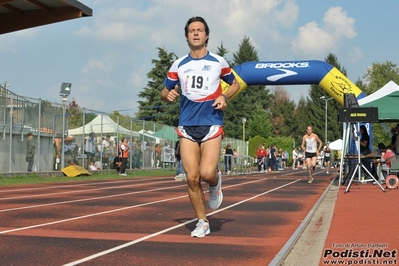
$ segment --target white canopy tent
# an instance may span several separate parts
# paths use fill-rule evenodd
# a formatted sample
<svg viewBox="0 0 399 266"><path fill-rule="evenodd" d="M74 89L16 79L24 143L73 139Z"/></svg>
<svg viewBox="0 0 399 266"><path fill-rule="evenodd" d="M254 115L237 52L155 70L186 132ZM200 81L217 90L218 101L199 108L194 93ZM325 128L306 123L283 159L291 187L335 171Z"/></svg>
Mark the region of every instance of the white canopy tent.
<svg viewBox="0 0 399 266"><path fill-rule="evenodd" d="M329 143L329 148L332 150L342 150L342 139L338 139L334 141Z"/></svg>
<svg viewBox="0 0 399 266"><path fill-rule="evenodd" d="M100 114L90 122L85 125L78 128L68 130L68 135L76 136L85 134L86 135L92 132L94 132L97 136L101 134L106 135L111 135L116 136L118 133L127 136L133 135L138 137L139 133L138 132L134 132L119 125L115 122L107 115L102 115Z"/></svg>
<svg viewBox="0 0 399 266"><path fill-rule="evenodd" d="M76 158L77 160L82 159L81 165L87 166L85 160L86 156L85 151L95 151L95 149L98 151L103 149L102 144L102 140L108 135L110 135L110 153L113 154L115 153L114 148L114 144L116 144L117 138L119 134L121 134L126 137L138 137L139 133L127 129L121 126L115 122L107 115L100 114L91 121L83 126L73 129L68 130L68 136L72 136L76 145L77 145L79 149L78 154ZM90 137L91 132L95 133ZM87 142L84 140L88 140Z"/></svg>

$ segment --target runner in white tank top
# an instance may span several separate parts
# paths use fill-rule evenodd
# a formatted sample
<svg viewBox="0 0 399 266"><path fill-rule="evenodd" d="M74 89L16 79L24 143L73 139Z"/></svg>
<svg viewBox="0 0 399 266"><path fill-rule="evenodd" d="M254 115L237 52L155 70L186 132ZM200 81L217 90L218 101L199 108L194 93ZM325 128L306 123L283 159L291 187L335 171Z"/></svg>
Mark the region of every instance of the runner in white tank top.
<svg viewBox="0 0 399 266"><path fill-rule="evenodd" d="M306 149L305 152L310 153L315 153L317 150L317 140L316 142L317 135L316 135L312 133L312 135L308 137L305 138L306 145Z"/></svg>
<svg viewBox="0 0 399 266"><path fill-rule="evenodd" d="M317 160L317 158L319 155L319 150L321 150L322 146L322 142L318 136L314 133L312 131L312 126L307 126L307 132L308 133L303 136L302 146L301 146L303 151L304 149L305 153L306 163L309 175L309 179L308 183L312 183L313 181L313 171L315 168ZM317 142L319 143L319 147L317 147Z"/></svg>

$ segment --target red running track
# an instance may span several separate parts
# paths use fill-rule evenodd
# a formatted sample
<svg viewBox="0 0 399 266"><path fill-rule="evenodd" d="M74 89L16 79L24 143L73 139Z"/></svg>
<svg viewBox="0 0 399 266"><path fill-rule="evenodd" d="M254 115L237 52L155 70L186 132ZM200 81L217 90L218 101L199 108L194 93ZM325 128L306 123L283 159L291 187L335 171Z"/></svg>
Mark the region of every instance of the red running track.
<svg viewBox="0 0 399 266"><path fill-rule="evenodd" d="M397 210L397 205L399 194L399 189L388 189L384 192L377 185L356 183L356 182L351 185L348 193L346 187L342 185L339 189L330 228L321 257L319 265L361 265L399 265L398 255L399 243L399 235L397 232L399 217L399 213Z"/></svg>
<svg viewBox="0 0 399 266"><path fill-rule="evenodd" d="M208 217L212 233L204 238L190 238L190 231L194 229L196 223L193 211L187 195L185 182L174 181L173 177L153 177L95 181L0 187L0 265L268 265L292 235L331 182L331 177L316 169L314 184L308 184L305 170L290 171L286 170L279 173L225 176L223 182L224 201L217 211L209 211Z"/></svg>

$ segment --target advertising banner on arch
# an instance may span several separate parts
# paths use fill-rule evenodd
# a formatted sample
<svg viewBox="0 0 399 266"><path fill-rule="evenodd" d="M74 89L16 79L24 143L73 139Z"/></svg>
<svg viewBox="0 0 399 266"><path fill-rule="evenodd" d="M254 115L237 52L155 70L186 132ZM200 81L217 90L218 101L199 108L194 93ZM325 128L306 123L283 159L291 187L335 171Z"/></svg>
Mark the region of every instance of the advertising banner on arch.
<svg viewBox="0 0 399 266"><path fill-rule="evenodd" d="M305 60L303 61L288 61L266 62L248 62L238 65L233 68L233 72L240 85L239 91L231 99L240 93L249 86L254 85L302 85L311 84L318 85L339 103L342 105L344 104L344 94L353 93L358 100L366 96L361 90L336 68L326 62L317 60ZM222 89L224 93L228 88L228 84L222 82Z"/></svg>

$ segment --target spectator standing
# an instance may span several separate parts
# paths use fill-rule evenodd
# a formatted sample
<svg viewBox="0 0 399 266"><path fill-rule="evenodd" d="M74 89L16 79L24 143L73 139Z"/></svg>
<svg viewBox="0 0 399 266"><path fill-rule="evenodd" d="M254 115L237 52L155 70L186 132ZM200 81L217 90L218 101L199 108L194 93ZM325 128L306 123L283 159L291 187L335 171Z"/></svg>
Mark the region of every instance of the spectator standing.
<svg viewBox="0 0 399 266"><path fill-rule="evenodd" d="M292 169L299 169L297 168L298 158L298 152L296 147L295 146L292 152L292 156L293 160L292 165Z"/></svg>
<svg viewBox="0 0 399 266"><path fill-rule="evenodd" d="M263 164L265 163L266 151L263 147L264 146L260 145L258 146L257 155L257 160L258 172L263 172Z"/></svg>
<svg viewBox="0 0 399 266"><path fill-rule="evenodd" d="M108 169L109 167L110 148L110 135L107 135L105 139L103 139L101 147L102 149L102 163L104 167L104 168Z"/></svg>
<svg viewBox="0 0 399 266"><path fill-rule="evenodd" d="M157 144L159 143L155 144L154 152L155 156L155 168L159 168L161 163L161 158L162 148L161 144Z"/></svg>
<svg viewBox="0 0 399 266"><path fill-rule="evenodd" d="M26 158L26 162L28 162L27 172L28 171L32 171L33 164L34 162L34 158L36 146L33 141L33 134L30 132L28 132L27 135L27 149Z"/></svg>
<svg viewBox="0 0 399 266"><path fill-rule="evenodd" d="M175 144L175 156L177 165L176 166L176 175L175 179L178 178L180 178L183 174L183 167L180 152L180 140L178 140Z"/></svg>
<svg viewBox="0 0 399 266"><path fill-rule="evenodd" d="M266 151L266 153L264 161L264 171L267 172L270 166L270 160L269 156L271 148L270 146L264 146Z"/></svg>
<svg viewBox="0 0 399 266"><path fill-rule="evenodd" d="M238 153L236 149L233 149L233 165L236 165L237 163L237 159Z"/></svg>
<svg viewBox="0 0 399 266"><path fill-rule="evenodd" d="M127 162L129 151L127 140L124 136L121 140L121 144L119 147L119 156L120 160L122 163L119 171L119 175L125 176L127 175L125 171L126 169Z"/></svg>
<svg viewBox="0 0 399 266"><path fill-rule="evenodd" d="M94 164L94 158L96 151L95 141L95 137L94 132L91 132L88 137L85 138L84 145L84 153L85 153L87 157L87 162L89 166L92 161Z"/></svg>
<svg viewBox="0 0 399 266"><path fill-rule="evenodd" d="M278 167L277 164L277 149L276 144L273 144L271 147L269 155L269 158L271 171L275 171L279 170L276 168Z"/></svg>
<svg viewBox="0 0 399 266"><path fill-rule="evenodd" d="M395 127L394 127L392 128L391 129L391 144L390 142L391 147L393 147L394 149L396 141L398 132L397 132ZM392 151L394 151L393 149Z"/></svg>
<svg viewBox="0 0 399 266"><path fill-rule="evenodd" d="M398 155L399 153L399 136L398 138L399 130L399 124L397 124L395 128L396 133L395 138L395 142L393 146L393 151L396 152L394 153Z"/></svg>
<svg viewBox="0 0 399 266"><path fill-rule="evenodd" d="M284 156L282 149L280 148L278 151L277 155L276 153L277 161L277 169L280 170L284 170L283 167L283 161L284 163L283 158L284 160L283 156Z"/></svg>
<svg viewBox="0 0 399 266"><path fill-rule="evenodd" d="M139 165L140 161L140 151L141 153L140 145L138 139L139 138L134 138L132 145L133 165L131 166L135 169L141 168L140 167Z"/></svg>
<svg viewBox="0 0 399 266"><path fill-rule="evenodd" d="M231 174L232 164L232 158L234 154L230 143L228 143L225 148L224 157L224 159L225 173L230 174Z"/></svg>
<svg viewBox="0 0 399 266"><path fill-rule="evenodd" d="M77 158L79 150L79 146L78 146L74 137L70 136L68 136L68 137L64 139L64 153L69 155L70 157L71 155L71 161L74 163L72 164L78 165Z"/></svg>

